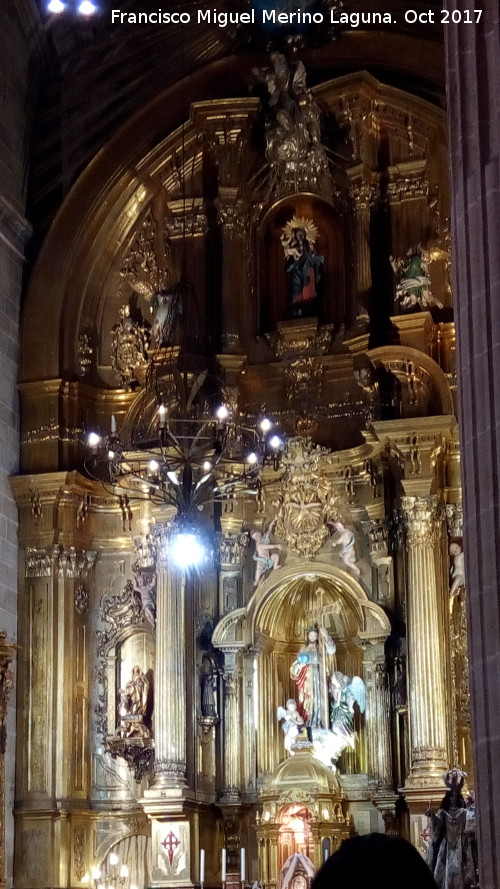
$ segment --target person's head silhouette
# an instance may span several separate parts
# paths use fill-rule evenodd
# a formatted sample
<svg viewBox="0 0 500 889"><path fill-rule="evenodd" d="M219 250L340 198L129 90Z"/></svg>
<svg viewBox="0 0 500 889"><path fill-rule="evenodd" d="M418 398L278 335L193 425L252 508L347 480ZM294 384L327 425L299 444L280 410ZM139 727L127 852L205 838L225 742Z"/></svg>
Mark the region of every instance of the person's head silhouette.
<svg viewBox="0 0 500 889"><path fill-rule="evenodd" d="M323 865L314 878L311 889L438 889L430 870L419 852L407 841L399 837L373 833L368 835L354 837L343 842L341 846Z"/></svg>

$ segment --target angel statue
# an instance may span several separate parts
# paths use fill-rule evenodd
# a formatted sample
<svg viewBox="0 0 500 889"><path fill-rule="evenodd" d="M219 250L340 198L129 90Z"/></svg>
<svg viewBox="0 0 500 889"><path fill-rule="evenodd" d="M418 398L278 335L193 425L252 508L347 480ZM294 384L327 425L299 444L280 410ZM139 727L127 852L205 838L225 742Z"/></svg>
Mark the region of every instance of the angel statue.
<svg viewBox="0 0 500 889"><path fill-rule="evenodd" d="M279 566L279 553L275 551L281 549L280 545L270 543L270 535L277 520L273 520L266 531L262 532L256 530L249 535L255 543L255 550L253 558L256 563L254 581L254 587L258 587L265 575L268 571L277 569Z"/></svg>
<svg viewBox="0 0 500 889"><path fill-rule="evenodd" d="M288 699L286 703L286 709L281 706L277 708L277 715L278 721L283 720L282 727L285 737L284 745L286 750L293 756L293 745L304 725L304 718L299 714L296 701L293 699Z"/></svg>
<svg viewBox="0 0 500 889"><path fill-rule="evenodd" d="M403 312L413 312L433 306L443 309L443 304L433 296L430 289L431 283L429 273L428 262L430 257L428 252L419 245L408 248L405 260L396 260L393 256L389 257L390 264L397 279L396 290L396 297Z"/></svg>
<svg viewBox="0 0 500 889"><path fill-rule="evenodd" d="M357 703L361 714L366 710L366 686L363 680L358 676L351 678L339 671L335 671L331 678L330 686L331 696L330 711L332 732L346 741L344 746L349 746L354 750L357 734L354 729L354 704Z"/></svg>
<svg viewBox="0 0 500 889"><path fill-rule="evenodd" d="M290 309L289 314L291 318L309 316L317 313L318 303L318 285L321 279L324 257L316 252L315 245L318 235L318 229L312 220L307 218L294 216L282 230L281 243L284 251L286 264L285 269L290 278Z"/></svg>
<svg viewBox="0 0 500 889"><path fill-rule="evenodd" d="M339 534L338 538L332 542L332 546L342 546L340 556L345 565L358 577L362 574L356 563L356 557L354 549L355 545L355 537L353 532L346 528L341 521L335 521L332 526Z"/></svg>

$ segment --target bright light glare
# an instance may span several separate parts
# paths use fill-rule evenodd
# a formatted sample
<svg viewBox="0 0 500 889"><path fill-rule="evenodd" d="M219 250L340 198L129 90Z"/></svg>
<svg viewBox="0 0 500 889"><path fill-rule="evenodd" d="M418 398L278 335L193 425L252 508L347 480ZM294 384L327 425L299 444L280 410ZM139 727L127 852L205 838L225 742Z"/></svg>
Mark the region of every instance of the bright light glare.
<svg viewBox="0 0 500 889"><path fill-rule="evenodd" d="M219 421L221 421L226 420L229 416L229 410L226 405L222 404L217 408L216 412L216 416Z"/></svg>
<svg viewBox="0 0 500 889"><path fill-rule="evenodd" d="M120 871L120 877L121 877L125 878L129 876L129 870L128 866L124 864L124 865L121 866Z"/></svg>
<svg viewBox="0 0 500 889"><path fill-rule="evenodd" d="M98 880L101 876L101 871L99 867L97 866L93 866L91 870L93 880Z"/></svg>
<svg viewBox="0 0 500 889"><path fill-rule="evenodd" d="M62 0L51 0L47 5L47 11L52 14L58 14L63 13L66 7Z"/></svg>
<svg viewBox="0 0 500 889"><path fill-rule="evenodd" d="M248 454L246 458L246 462L250 465L256 465L258 461L258 458L255 452L252 452Z"/></svg>
<svg viewBox="0 0 500 889"><path fill-rule="evenodd" d="M204 549L202 545L193 533L181 533L176 534L172 539L170 546L170 554L174 562L178 567L185 568L199 564L204 560L205 554Z"/></svg>
<svg viewBox="0 0 500 889"><path fill-rule="evenodd" d="M212 468L212 464L209 460L205 460L202 467L205 473L209 472Z"/></svg>
<svg viewBox="0 0 500 889"><path fill-rule="evenodd" d="M260 428L262 432L266 433L271 429L273 424L272 423L268 418L263 418L260 423Z"/></svg>
<svg viewBox="0 0 500 889"><path fill-rule="evenodd" d="M157 472L159 468L159 464L156 460L152 459L149 463L149 470L152 472Z"/></svg>
<svg viewBox="0 0 500 889"><path fill-rule="evenodd" d="M115 853L110 853L109 858L109 862L111 866L113 866L117 865L119 861L119 856Z"/></svg>
<svg viewBox="0 0 500 889"><path fill-rule="evenodd" d="M108 460L112 461L115 457L115 453L113 450L109 450L108 453Z"/></svg>
<svg viewBox="0 0 500 889"><path fill-rule="evenodd" d="M274 450L278 450L282 445L282 441L279 436L275 435L270 439L269 443L272 449Z"/></svg>
<svg viewBox="0 0 500 889"><path fill-rule="evenodd" d="M82 883L88 884L90 881L90 877L88 873L85 873L81 880Z"/></svg>
<svg viewBox="0 0 500 889"><path fill-rule="evenodd" d="M97 6L90 0L81 0L78 6L77 11L81 14L87 16L93 15L97 10Z"/></svg>
<svg viewBox="0 0 500 889"><path fill-rule="evenodd" d="M101 437L98 433L94 432L90 432L87 439L88 443L89 446L93 448L97 447L100 443L101 441Z"/></svg>

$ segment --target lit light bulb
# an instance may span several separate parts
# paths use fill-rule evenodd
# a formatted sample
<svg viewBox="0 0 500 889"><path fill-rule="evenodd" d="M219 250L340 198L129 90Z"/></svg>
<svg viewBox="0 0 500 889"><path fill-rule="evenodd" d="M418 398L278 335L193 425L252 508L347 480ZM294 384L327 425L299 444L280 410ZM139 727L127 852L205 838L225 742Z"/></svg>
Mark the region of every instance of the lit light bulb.
<svg viewBox="0 0 500 889"><path fill-rule="evenodd" d="M63 13L66 7L65 3L60 0L51 0L47 5L47 11L52 14L58 14Z"/></svg>
<svg viewBox="0 0 500 889"><path fill-rule="evenodd" d="M120 871L120 877L121 877L125 878L129 876L129 870L128 866L124 864L124 865L121 866Z"/></svg>
<svg viewBox="0 0 500 889"><path fill-rule="evenodd" d="M99 867L97 866L93 866L91 870L93 880L98 880L101 876L101 871Z"/></svg>
<svg viewBox="0 0 500 889"><path fill-rule="evenodd" d="M172 538L170 546L170 554L172 559L177 566L183 568L191 567L201 563L205 557L205 552L202 545L193 533L182 532L177 534Z"/></svg>
<svg viewBox="0 0 500 889"><path fill-rule="evenodd" d="M205 460L202 467L205 473L209 472L212 468L212 464L209 460Z"/></svg>
<svg viewBox="0 0 500 889"><path fill-rule="evenodd" d="M85 16L89 16L94 14L97 10L97 6L90 0L81 0L77 8L78 13Z"/></svg>
<svg viewBox="0 0 500 889"><path fill-rule="evenodd" d="M88 444L91 448L95 448L99 445L101 441L101 437L98 433L94 432L90 432L87 439Z"/></svg>
<svg viewBox="0 0 500 889"><path fill-rule="evenodd" d="M225 420L229 417L229 410L226 405L222 404L217 408L216 413L216 418L221 422Z"/></svg>
<svg viewBox="0 0 500 889"><path fill-rule="evenodd" d="M119 861L119 856L115 853L110 853L109 858L109 862L111 866L113 866L117 865Z"/></svg>
<svg viewBox="0 0 500 889"><path fill-rule="evenodd" d="M263 418L260 423L260 428L262 432L266 433L271 429L273 424L272 423L268 418Z"/></svg>
<svg viewBox="0 0 500 889"><path fill-rule="evenodd" d="M152 459L149 463L149 470L152 472L157 472L159 468L159 464L156 460Z"/></svg>
<svg viewBox="0 0 500 889"><path fill-rule="evenodd" d="M283 443L280 437L276 435L275 435L270 439L269 443L271 447L273 450L277 450L281 447Z"/></svg>
<svg viewBox="0 0 500 889"><path fill-rule="evenodd" d="M90 880L90 877L87 871L82 878L81 881L81 882L85 884L89 884Z"/></svg>
<svg viewBox="0 0 500 889"><path fill-rule="evenodd" d="M115 453L113 450L109 450L108 453L108 460L111 461L115 458Z"/></svg>
<svg viewBox="0 0 500 889"><path fill-rule="evenodd" d="M246 460L247 463L252 466L257 464L258 462L258 458L256 452L252 452L247 455Z"/></svg>

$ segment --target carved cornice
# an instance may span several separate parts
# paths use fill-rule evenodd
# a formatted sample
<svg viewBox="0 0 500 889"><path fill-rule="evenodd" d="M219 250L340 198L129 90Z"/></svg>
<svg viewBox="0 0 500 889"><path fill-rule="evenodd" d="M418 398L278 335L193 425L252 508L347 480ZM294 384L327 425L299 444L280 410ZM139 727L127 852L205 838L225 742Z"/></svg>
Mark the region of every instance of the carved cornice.
<svg viewBox="0 0 500 889"><path fill-rule="evenodd" d="M26 577L63 577L69 579L84 579L88 577L95 562L97 555L95 551L78 550L74 547L58 547L42 548L27 547L26 556L25 573Z"/></svg>

